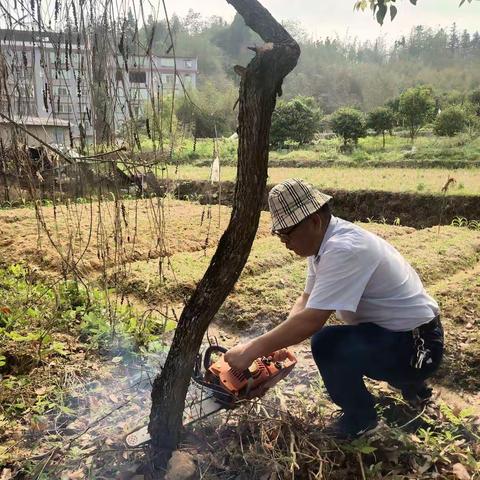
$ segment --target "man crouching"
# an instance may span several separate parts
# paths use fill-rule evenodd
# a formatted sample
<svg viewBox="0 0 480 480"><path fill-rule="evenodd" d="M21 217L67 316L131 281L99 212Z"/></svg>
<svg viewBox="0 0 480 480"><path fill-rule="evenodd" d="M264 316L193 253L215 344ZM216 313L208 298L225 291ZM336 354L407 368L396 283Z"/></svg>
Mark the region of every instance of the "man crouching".
<svg viewBox="0 0 480 480"><path fill-rule="evenodd" d="M245 370L257 358L275 351L301 342L310 336L312 353L330 397L342 409L342 414L330 427L330 432L338 438L355 437L377 426L377 417L372 396L365 386L363 377L385 381L400 390L407 401L417 405L428 400L431 393L425 382L439 367L443 353L443 333L437 302L427 294L417 273L395 248L386 241L354 224L332 215L329 206L330 196L320 192L302 180L290 179L274 187L269 194L269 206L272 219L272 233L278 236L286 248L307 259L308 267L304 292L296 301L287 319L271 331L229 350L224 359L234 368ZM332 311L345 325L324 326Z"/></svg>

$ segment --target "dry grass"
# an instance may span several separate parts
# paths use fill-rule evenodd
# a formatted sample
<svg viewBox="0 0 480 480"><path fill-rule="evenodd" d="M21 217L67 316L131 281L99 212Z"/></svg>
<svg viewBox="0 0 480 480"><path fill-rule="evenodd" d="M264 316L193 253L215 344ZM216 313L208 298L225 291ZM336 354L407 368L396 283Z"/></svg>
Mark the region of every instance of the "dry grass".
<svg viewBox="0 0 480 480"><path fill-rule="evenodd" d="M219 225L218 206L211 207L168 199L154 200L129 200L118 202L104 202L100 204L68 204L41 208L42 221L47 229L39 227L34 209L0 210L0 248L2 252L1 262L6 265L23 262L39 269L42 274L58 274L62 269L62 263L77 264L80 272L88 276L99 274L104 268L140 260L152 260L170 256L178 252L188 252L201 251L217 243L230 218L230 209L222 206ZM268 219L264 216L257 235L264 236L269 233Z"/></svg>
<svg viewBox="0 0 480 480"><path fill-rule="evenodd" d="M290 178L300 178L310 182L320 188L326 188L350 190L374 190L394 192L409 192L423 194L439 194L448 177L453 176L457 183L448 191L451 195L480 195L480 169L459 169L455 170L441 169L389 168L269 168L269 177L268 182L274 184ZM192 180L209 180L210 168L204 167L182 166L179 172L179 179ZM222 180L234 181L236 174L236 168L226 166L221 169Z"/></svg>

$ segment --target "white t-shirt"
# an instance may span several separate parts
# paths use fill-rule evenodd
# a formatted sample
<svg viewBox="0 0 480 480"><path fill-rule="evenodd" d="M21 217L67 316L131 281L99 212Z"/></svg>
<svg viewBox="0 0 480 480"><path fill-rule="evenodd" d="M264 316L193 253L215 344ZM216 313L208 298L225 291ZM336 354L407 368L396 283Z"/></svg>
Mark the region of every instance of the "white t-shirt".
<svg viewBox="0 0 480 480"><path fill-rule="evenodd" d="M316 256L308 257L308 267L305 292L310 295L306 307L325 310L335 310L338 318L349 324L371 322L393 331L409 331L433 319L440 312L437 302L427 294L417 273L394 247L376 235L340 218L332 216L324 238Z"/></svg>

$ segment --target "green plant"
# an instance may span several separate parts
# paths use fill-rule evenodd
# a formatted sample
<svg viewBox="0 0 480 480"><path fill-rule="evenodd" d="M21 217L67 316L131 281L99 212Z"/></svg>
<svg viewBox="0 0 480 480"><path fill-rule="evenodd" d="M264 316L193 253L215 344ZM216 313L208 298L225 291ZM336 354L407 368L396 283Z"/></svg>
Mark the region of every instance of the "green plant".
<svg viewBox="0 0 480 480"><path fill-rule="evenodd" d="M377 135L382 134L383 140L383 147L385 150L385 133L388 132L392 133L393 128L395 123L395 117L394 113L390 108L386 107L378 107L372 111L368 114L367 121L367 127L375 131Z"/></svg>
<svg viewBox="0 0 480 480"><path fill-rule="evenodd" d="M330 118L330 124L333 132L343 139L343 147L346 148L349 141L356 145L358 142L359 138L366 136L366 126L364 117L362 112L353 108L347 107L343 107L334 112Z"/></svg>
<svg viewBox="0 0 480 480"><path fill-rule="evenodd" d="M401 95L399 102L399 113L405 122L409 129L411 141L413 142L421 127L425 125L429 120L433 119L435 112L435 100L433 94L432 88L424 85L405 90Z"/></svg>
<svg viewBox="0 0 480 480"><path fill-rule="evenodd" d="M271 145L275 148L283 148L284 146L295 145L295 146L307 144L313 140L315 134L319 129L320 111L313 98L308 98L299 96L287 102L279 102L272 116L272 121L270 133L270 139Z"/></svg>
<svg viewBox="0 0 480 480"><path fill-rule="evenodd" d="M448 107L439 114L435 120L434 129L435 134L439 136L453 136L460 132L464 131L466 127L467 115L463 108L459 106L453 105Z"/></svg>

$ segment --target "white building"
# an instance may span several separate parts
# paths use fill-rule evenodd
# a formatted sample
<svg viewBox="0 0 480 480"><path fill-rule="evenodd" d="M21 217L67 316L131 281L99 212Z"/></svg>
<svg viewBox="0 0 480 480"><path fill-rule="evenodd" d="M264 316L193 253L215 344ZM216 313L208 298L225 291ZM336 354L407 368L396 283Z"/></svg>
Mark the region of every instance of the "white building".
<svg viewBox="0 0 480 480"><path fill-rule="evenodd" d="M31 123L33 117L39 117L37 124L54 125L57 119L63 131L66 121L70 136L76 143L82 134L87 142L93 140L94 130L93 125L96 105L92 105L91 93L92 79L92 52L88 41L84 42L79 35L53 32L37 32L0 29L0 112L18 120L28 117ZM107 87L113 112L114 130L119 131L123 123L129 120L136 120L145 113L148 105L154 105L172 93L175 84L175 94L182 95L184 89L196 89L197 58L180 58L149 56L132 56L126 59L119 55L108 55L107 60Z"/></svg>

